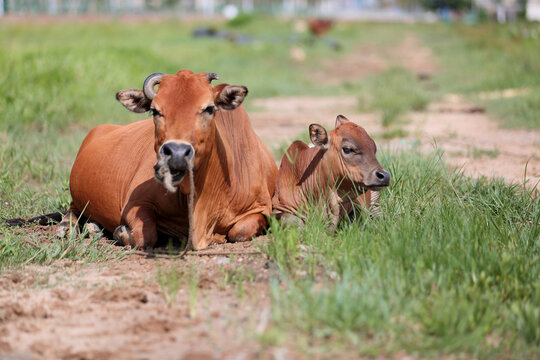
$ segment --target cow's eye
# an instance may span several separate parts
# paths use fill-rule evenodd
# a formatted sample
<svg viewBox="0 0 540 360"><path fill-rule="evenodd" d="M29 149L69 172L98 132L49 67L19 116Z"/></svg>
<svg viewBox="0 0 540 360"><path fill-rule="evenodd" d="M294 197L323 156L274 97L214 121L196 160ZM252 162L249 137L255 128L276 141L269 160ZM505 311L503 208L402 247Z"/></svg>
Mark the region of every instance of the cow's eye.
<svg viewBox="0 0 540 360"><path fill-rule="evenodd" d="M152 116L156 117L157 116L162 116L160 112L155 108L151 108L150 110L152 114Z"/></svg>
<svg viewBox="0 0 540 360"><path fill-rule="evenodd" d="M206 113L211 115L214 114L215 108L215 106L211 105L209 106L207 106L203 111L203 113Z"/></svg>
<svg viewBox="0 0 540 360"><path fill-rule="evenodd" d="M354 150L352 148L348 147L343 147L342 150L345 154L349 154L353 152Z"/></svg>

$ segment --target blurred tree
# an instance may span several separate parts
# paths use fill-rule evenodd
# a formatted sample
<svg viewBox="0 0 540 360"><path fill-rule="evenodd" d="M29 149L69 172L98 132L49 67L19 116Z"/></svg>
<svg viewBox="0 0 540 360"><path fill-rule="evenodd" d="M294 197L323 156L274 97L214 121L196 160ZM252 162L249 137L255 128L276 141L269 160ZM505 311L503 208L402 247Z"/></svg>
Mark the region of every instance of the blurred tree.
<svg viewBox="0 0 540 360"><path fill-rule="evenodd" d="M406 10L411 10L411 11L419 8L423 6L422 1L423 0L396 0L396 4L397 4L401 7Z"/></svg>

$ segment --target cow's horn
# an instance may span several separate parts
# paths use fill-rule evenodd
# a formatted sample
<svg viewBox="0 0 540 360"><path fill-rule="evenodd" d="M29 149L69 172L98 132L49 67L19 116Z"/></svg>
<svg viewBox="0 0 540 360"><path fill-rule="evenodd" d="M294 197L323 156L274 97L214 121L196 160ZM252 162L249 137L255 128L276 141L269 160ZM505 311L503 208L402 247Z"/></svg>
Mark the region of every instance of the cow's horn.
<svg viewBox="0 0 540 360"><path fill-rule="evenodd" d="M210 72L208 73L206 73L206 77L209 83L210 83L214 80L218 80L219 78L218 74Z"/></svg>
<svg viewBox="0 0 540 360"><path fill-rule="evenodd" d="M154 86L160 83L162 80L164 74L162 73L153 73L146 78L143 84L143 91L146 97L151 100L155 97L156 93L154 89Z"/></svg>

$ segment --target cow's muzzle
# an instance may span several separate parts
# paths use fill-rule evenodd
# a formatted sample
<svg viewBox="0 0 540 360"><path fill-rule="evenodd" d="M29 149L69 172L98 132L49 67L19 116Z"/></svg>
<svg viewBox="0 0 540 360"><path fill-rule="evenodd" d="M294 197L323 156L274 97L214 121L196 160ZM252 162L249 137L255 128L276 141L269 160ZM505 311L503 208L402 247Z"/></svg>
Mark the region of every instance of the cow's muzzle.
<svg viewBox="0 0 540 360"><path fill-rule="evenodd" d="M193 146L189 143L174 141L168 141L161 146L158 152L158 160L154 166L155 174L156 179L164 184L168 189L182 181L188 169L188 163L191 162L195 154Z"/></svg>

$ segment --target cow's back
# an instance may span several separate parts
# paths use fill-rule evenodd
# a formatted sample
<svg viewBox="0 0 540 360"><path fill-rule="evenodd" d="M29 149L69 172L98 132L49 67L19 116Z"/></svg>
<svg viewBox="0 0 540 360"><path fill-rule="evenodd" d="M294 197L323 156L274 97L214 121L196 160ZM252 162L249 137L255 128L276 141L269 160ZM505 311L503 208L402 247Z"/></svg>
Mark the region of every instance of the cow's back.
<svg viewBox="0 0 540 360"><path fill-rule="evenodd" d="M111 232L121 223L122 210L129 192L139 183L144 182L146 178L153 179L153 170L152 166L155 159L153 147L154 137L154 126L152 120L144 120L124 126L112 125L100 125L91 130L83 142L74 163L70 178L70 190L75 208L85 216L99 223Z"/></svg>

